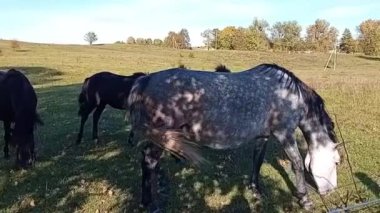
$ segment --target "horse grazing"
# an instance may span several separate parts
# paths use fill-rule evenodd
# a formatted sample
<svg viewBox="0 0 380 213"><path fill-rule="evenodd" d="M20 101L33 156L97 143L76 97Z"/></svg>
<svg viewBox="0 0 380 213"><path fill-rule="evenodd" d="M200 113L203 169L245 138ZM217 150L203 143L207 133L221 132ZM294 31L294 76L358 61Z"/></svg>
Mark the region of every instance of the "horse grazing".
<svg viewBox="0 0 380 213"><path fill-rule="evenodd" d="M93 139L97 144L98 140L98 124L100 116L107 104L116 109L126 109L126 100L128 96L132 86L134 82L138 77L147 75L143 73L135 73L130 76L125 76L114 74L110 72L100 72L95 74L90 77L85 79L78 99L79 105L79 109L78 114L81 118L80 129L77 138L76 143L79 144L82 138L84 125L87 120L89 115L94 111L93 116Z"/></svg>
<svg viewBox="0 0 380 213"><path fill-rule="evenodd" d="M156 184L154 180L159 166L159 159L164 149L179 157L186 159L196 164L201 164L204 160L199 152L198 148L204 146L216 149L224 149L235 148L245 143L252 143L256 145L253 151L253 169L250 181L250 186L254 193L260 194L259 184L259 172L263 161L267 139L272 135L281 144L292 164L296 178L297 196L301 205L308 210L314 205L309 198L306 188L303 162L294 136L295 128L300 128L308 144L308 152L306 158L306 169L310 169L320 194L325 194L337 187L337 164L340 160L336 145L336 140L333 123L325 109L324 101L316 92L300 80L292 73L284 68L273 64L262 64L251 69L237 73L227 73L205 72L200 71L182 72L177 69L165 70L142 77L135 82L128 100L132 129L135 133L136 140L146 140L150 142L144 149L142 153L143 157L141 163L143 172L142 189L142 204L155 206Z"/></svg>
<svg viewBox="0 0 380 213"><path fill-rule="evenodd" d="M11 69L6 72L0 70L0 120L2 120L4 124L4 139L5 143L4 150L4 156L7 160L9 157L9 144L16 146L16 165L26 168L32 165L35 160L35 149L34 132L36 124L43 124L36 111L37 101L37 96L29 80L19 71L14 69ZM10 128L13 122L14 127Z"/></svg>

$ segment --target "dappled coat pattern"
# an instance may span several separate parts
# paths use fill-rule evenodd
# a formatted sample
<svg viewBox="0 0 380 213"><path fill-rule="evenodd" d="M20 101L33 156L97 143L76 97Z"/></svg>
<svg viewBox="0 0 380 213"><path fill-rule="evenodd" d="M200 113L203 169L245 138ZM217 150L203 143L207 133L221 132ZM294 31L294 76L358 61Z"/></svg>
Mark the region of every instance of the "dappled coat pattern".
<svg viewBox="0 0 380 213"><path fill-rule="evenodd" d="M252 189L258 189L258 176L265 149L266 139L270 136L274 136L283 146L285 151L292 162L296 175L297 196L304 208L311 208L312 202L308 199L303 171L304 167L295 139L294 132L296 128L300 127L309 145L310 167L312 171L320 193L324 194L336 187L336 163L340 159L334 145L336 141L332 122L325 109L323 100L319 95L300 80L292 73L284 68L273 64L263 64L248 70L237 73L209 72L190 70L192 72L183 72L178 68L166 70L148 75L137 80L129 96L130 116L132 128L138 140L148 140L158 147L169 151L177 156L187 159L194 163L198 164L204 161L198 150L197 146L205 146L216 149L226 149L238 147L244 143L255 143L259 148L254 149L254 170L251 177L251 185ZM143 204L148 205L154 198L146 193L151 191L149 181L143 179ZM147 145L143 159L147 159L146 153L152 153L155 148ZM148 168L155 167L158 163L151 164L152 160L141 164ZM325 171L317 162L323 160L320 156L327 156L324 161ZM151 169L151 173L157 170Z"/></svg>

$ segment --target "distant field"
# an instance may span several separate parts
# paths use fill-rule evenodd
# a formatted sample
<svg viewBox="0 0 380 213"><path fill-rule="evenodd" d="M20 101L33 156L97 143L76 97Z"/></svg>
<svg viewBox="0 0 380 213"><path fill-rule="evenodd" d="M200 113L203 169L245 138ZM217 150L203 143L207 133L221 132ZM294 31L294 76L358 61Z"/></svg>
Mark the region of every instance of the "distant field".
<svg viewBox="0 0 380 213"><path fill-rule="evenodd" d="M83 144L79 146L70 146L74 143L79 124L77 113L77 96L84 78L101 70L107 70L126 75L141 71L153 72L182 64L193 69L211 70L220 63L224 64L233 71L239 71L250 68L260 63L276 63L289 69L311 86L325 99L328 110L332 116L336 115L345 140L353 167L355 180L358 184L360 197L370 199L380 198L380 58L352 55L339 54L336 71L329 69L324 72L323 67L330 54L314 53L309 54L233 51L179 50L145 46L111 45L96 45L92 46L35 44L21 43L21 48L15 51L10 48L10 42L0 40L0 68L17 67L25 71L37 90L39 101L39 111L45 123L38 131L39 144L38 151L38 162L33 170L25 171L13 171L13 161L0 160L0 212L97 212L121 212L141 212L145 210L139 208L140 194L140 152L138 147L131 147L126 144L129 126L124 122L124 112L110 109L105 112L100 122L100 138L106 145L95 146L90 138L91 121L87 123ZM276 212L300 212L299 207L291 193L294 177L290 165L278 144L273 141L262 169L262 184L266 195L262 203L255 200L246 186L251 169L251 151L247 147L229 151L207 151L206 158L213 163L209 168L201 170L182 163L177 164L169 157L164 158L162 167L171 181L167 212L249 212L253 211ZM340 200L336 193L326 198L327 208L334 208L345 203L354 204L358 198L349 175L347 162L345 159L339 169ZM326 210L320 198L311 188L312 197L316 204L317 213ZM3 147L3 129L0 128L0 143ZM379 212L380 207L362 211Z"/></svg>

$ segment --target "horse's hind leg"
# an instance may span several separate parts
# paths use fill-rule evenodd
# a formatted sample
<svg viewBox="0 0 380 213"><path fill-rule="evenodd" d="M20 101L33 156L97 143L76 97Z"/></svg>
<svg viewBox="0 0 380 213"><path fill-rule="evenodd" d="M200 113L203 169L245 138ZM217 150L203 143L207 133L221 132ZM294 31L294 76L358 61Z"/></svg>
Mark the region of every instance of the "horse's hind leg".
<svg viewBox="0 0 380 213"><path fill-rule="evenodd" d="M147 144L142 152L141 169L142 167L142 198L141 202L145 207L149 207L152 211L158 210L159 206L158 201L158 183L159 161L162 153L162 149L152 144Z"/></svg>
<svg viewBox="0 0 380 213"><path fill-rule="evenodd" d="M262 139L257 139L255 142L253 153L253 169L251 177L250 187L254 193L255 197L260 198L262 192L260 188L259 181L259 175L260 171L264 158L266 150L267 142L268 138L260 138Z"/></svg>
<svg viewBox="0 0 380 213"><path fill-rule="evenodd" d="M79 132L77 137L76 144L80 144L80 143L82 139L83 134L84 126L87 120L89 115L95 107L86 107L83 111L82 109L80 116L81 114L81 120Z"/></svg>
<svg viewBox="0 0 380 213"><path fill-rule="evenodd" d="M4 148L4 157L5 159L9 159L9 143L11 135L11 122L7 121L2 122L4 123L4 139L5 143Z"/></svg>
<svg viewBox="0 0 380 213"><path fill-rule="evenodd" d="M93 114L93 139L95 143L96 143L100 142L98 140L98 125L101 113L102 113L105 108L106 105L102 103L99 103L101 104L97 106L95 112Z"/></svg>
<svg viewBox="0 0 380 213"><path fill-rule="evenodd" d="M131 146L135 145L134 144L134 133L132 129L131 128L128 138L128 144Z"/></svg>
<svg viewBox="0 0 380 213"><path fill-rule="evenodd" d="M306 189L306 185L304 173L304 168L303 161L298 148L297 143L293 134L286 131L287 130L284 130L280 131L274 131L273 134L282 145L289 159L292 162L292 166L295 173L296 179L296 186L297 190L296 197L299 198L300 203L305 209L309 210L312 208L313 204L311 200L310 200Z"/></svg>

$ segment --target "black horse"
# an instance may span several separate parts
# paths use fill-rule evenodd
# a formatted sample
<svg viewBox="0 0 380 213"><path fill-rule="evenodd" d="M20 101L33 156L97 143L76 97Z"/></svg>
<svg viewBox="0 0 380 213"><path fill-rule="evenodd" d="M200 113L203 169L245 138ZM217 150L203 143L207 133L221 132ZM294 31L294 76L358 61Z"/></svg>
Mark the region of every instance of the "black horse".
<svg viewBox="0 0 380 213"><path fill-rule="evenodd" d="M32 165L35 160L35 149L34 132L36 124L43 124L36 111L37 101L37 96L29 80L19 71L14 69L11 69L6 72L0 70L0 118L4 123L4 138L5 142L4 151L4 156L7 160L9 157L9 144L16 146L16 165L25 168ZM11 129L11 124L15 125Z"/></svg>
<svg viewBox="0 0 380 213"><path fill-rule="evenodd" d="M124 76L104 71L106 72L100 72L95 74L90 77L85 79L78 99L79 105L79 110L78 114L81 118L80 128L76 142L78 144L80 143L83 135L83 131L84 125L89 115L95 110L93 114L93 140L98 144L98 124L100 116L107 104L114 108L123 110L127 107L126 100L133 84L136 79L141 76L147 75L143 73L135 73L130 76Z"/></svg>

